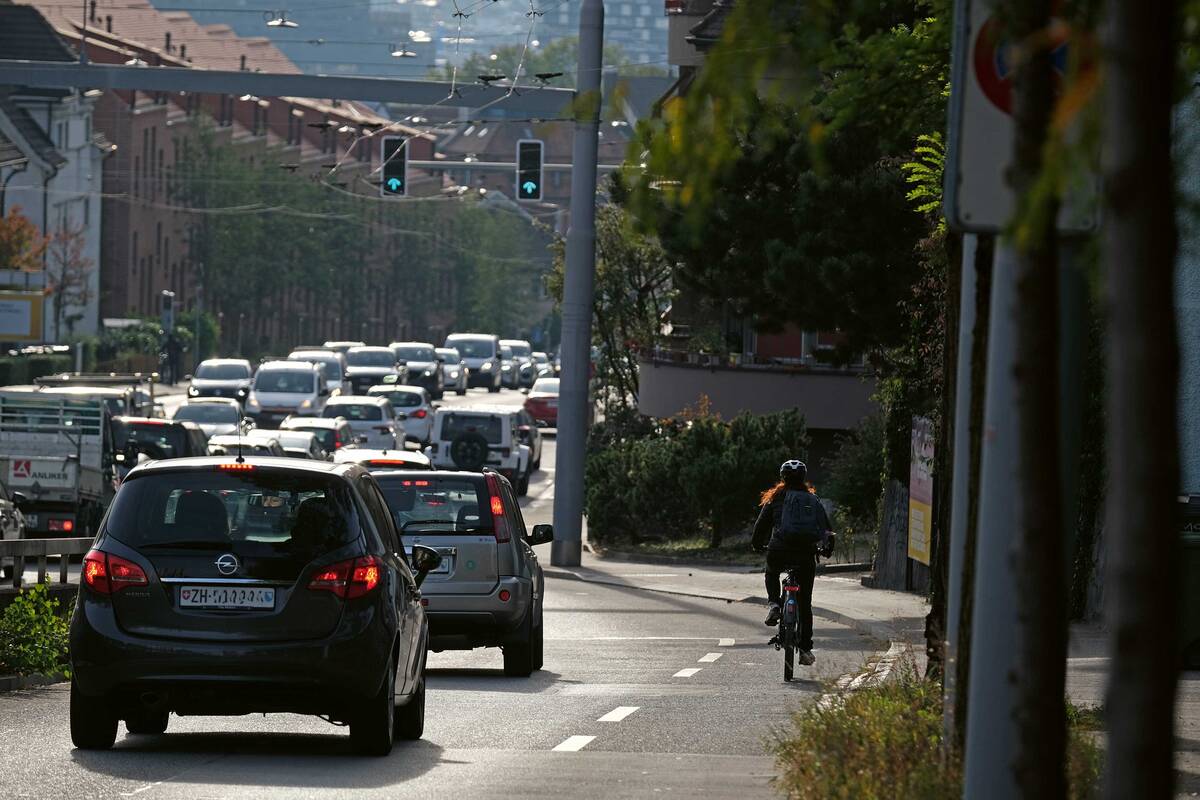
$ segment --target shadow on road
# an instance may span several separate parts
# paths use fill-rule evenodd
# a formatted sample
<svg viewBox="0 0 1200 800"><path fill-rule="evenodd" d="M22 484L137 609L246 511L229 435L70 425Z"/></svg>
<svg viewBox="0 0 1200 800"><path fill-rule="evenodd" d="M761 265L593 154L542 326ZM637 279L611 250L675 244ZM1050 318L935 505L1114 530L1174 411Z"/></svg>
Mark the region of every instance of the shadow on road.
<svg viewBox="0 0 1200 800"><path fill-rule="evenodd" d="M439 691L497 692L519 694L539 694L565 684L580 683L575 680L565 680L559 673L543 670L539 670L527 678L517 678L505 677L501 669L475 668L441 668L427 667L426 673L429 681L429 689Z"/></svg>
<svg viewBox="0 0 1200 800"><path fill-rule="evenodd" d="M155 756L208 755L180 772L177 760L164 759L164 765L172 774L157 781L167 785L217 783L227 792L239 786L294 786L312 790L393 786L426 773L442 762L442 747L426 741L398 742L388 758L363 757L353 753L347 733L325 735L292 733L270 734L221 732L217 733L168 733L156 736L125 736L108 752L73 750L72 761L92 772L120 779L156 781L148 768Z"/></svg>

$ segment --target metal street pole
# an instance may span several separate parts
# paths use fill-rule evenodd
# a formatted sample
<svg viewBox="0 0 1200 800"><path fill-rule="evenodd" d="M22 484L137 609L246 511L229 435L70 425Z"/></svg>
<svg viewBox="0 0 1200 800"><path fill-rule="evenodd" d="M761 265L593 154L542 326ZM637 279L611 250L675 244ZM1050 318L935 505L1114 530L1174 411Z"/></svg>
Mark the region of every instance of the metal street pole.
<svg viewBox="0 0 1200 800"><path fill-rule="evenodd" d="M595 262L595 214L604 12L603 0L583 0L580 13L579 43L570 221L566 244L566 270L562 311L562 371L560 386L554 513L555 538L552 544L551 563L557 566L578 566L581 561L585 455L589 405L588 389Z"/></svg>
<svg viewBox="0 0 1200 800"><path fill-rule="evenodd" d="M998 238L995 249L987 353L987 365L977 531L965 754L964 797L1019 797L1014 764L1018 747L1017 719L1014 713L1019 629L1017 564L1021 555L1015 549L1022 497L1013 489L1018 485L1019 451L1015 371L1017 355L1016 301L1017 254L1012 242Z"/></svg>
<svg viewBox="0 0 1200 800"><path fill-rule="evenodd" d="M947 604L944 683L944 740L951 743L955 739L956 715L959 710L955 706L959 631L961 622L968 517L971 438L970 431L972 396L971 368L976 320L976 255L979 236L969 233L963 236L960 292L959 324L955 392L953 459L951 483L950 548Z"/></svg>

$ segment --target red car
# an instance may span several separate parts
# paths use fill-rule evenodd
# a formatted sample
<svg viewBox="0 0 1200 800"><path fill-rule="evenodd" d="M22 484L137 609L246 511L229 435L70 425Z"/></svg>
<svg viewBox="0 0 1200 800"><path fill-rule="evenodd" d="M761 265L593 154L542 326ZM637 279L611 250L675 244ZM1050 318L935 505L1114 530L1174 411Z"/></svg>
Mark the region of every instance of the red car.
<svg viewBox="0 0 1200 800"><path fill-rule="evenodd" d="M539 426L548 427L557 427L557 419L559 388L559 378L539 378L531 388L524 404L524 408L534 419Z"/></svg>

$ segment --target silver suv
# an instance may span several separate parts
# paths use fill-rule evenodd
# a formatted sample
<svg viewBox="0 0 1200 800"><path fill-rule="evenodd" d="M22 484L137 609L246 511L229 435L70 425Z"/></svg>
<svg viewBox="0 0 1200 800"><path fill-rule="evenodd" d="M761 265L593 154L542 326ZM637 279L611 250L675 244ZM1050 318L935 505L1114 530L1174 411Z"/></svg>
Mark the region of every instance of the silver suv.
<svg viewBox="0 0 1200 800"><path fill-rule="evenodd" d="M510 483L491 469L480 473L458 472L374 472L407 549L419 545L436 550L442 559L421 587L430 631L429 648L435 651L502 647L505 675L525 677L543 666L543 621L544 575L532 547L554 539L551 525L536 525L528 532Z"/></svg>
<svg viewBox="0 0 1200 800"><path fill-rule="evenodd" d="M430 445L424 449L435 469L457 470L479 472L488 469L498 472L513 484L519 497L527 493L530 479L532 456L531 447L520 442L519 419L520 406L480 406L439 408L435 413Z"/></svg>

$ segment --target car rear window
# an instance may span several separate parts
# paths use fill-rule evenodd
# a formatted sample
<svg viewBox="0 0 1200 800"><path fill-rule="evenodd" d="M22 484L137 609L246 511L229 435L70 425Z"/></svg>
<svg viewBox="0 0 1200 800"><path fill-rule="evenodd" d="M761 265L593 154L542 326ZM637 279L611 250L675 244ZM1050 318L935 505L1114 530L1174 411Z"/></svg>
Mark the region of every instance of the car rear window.
<svg viewBox="0 0 1200 800"><path fill-rule="evenodd" d="M471 414L449 413L443 418L441 432L442 441L452 441L460 435L468 433L476 433L484 436L489 444L498 444L502 442L502 423L498 417L485 415Z"/></svg>
<svg viewBox="0 0 1200 800"><path fill-rule="evenodd" d="M373 391L369 393L373 396L378 396L387 398L394 407L405 408L411 408L420 406L422 401L421 395L417 392L399 391Z"/></svg>
<svg viewBox="0 0 1200 800"><path fill-rule="evenodd" d="M234 471L222 469L182 472L158 472L128 480L117 494L105 525L106 534L138 549L225 550L254 557L293 556L305 561L354 540L361 532L349 490L343 483L324 475L254 468Z"/></svg>
<svg viewBox="0 0 1200 800"><path fill-rule="evenodd" d="M164 459L185 456L185 430L180 426L158 421L134 422L114 420L112 426L115 446L123 451L131 440L137 444L138 450L153 459Z"/></svg>
<svg viewBox="0 0 1200 800"><path fill-rule="evenodd" d="M492 532L493 528L488 495L482 479L456 478L409 477L392 475L375 475L401 534L421 533L450 535L457 534L471 535Z"/></svg>
<svg viewBox="0 0 1200 800"><path fill-rule="evenodd" d="M536 381L531 390L533 392L558 394L559 390L559 378L544 378Z"/></svg>
<svg viewBox="0 0 1200 800"><path fill-rule="evenodd" d="M316 428L292 427L291 430L302 431L313 433L326 451L332 451L336 449L336 431L328 428Z"/></svg>
<svg viewBox="0 0 1200 800"><path fill-rule="evenodd" d="M377 421L383 419L382 407L374 404L366 404L340 403L327 405L323 410L322 414L323 418L333 418L342 417L352 422L357 421Z"/></svg>

